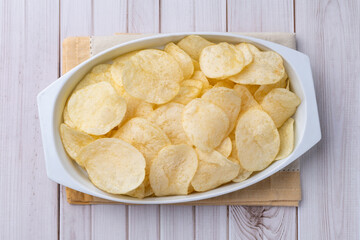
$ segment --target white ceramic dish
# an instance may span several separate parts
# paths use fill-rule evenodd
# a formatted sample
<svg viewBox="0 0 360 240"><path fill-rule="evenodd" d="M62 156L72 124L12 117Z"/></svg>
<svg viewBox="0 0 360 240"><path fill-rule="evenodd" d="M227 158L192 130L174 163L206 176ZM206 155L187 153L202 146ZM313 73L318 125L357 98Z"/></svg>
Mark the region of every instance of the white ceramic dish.
<svg viewBox="0 0 360 240"><path fill-rule="evenodd" d="M58 183L84 193L110 200L134 204L161 204L178 203L199 200L214 197L228 193L247 187L264 179L277 172L291 163L317 143L321 138L321 134L316 100L309 58L302 53L274 43L250 37L225 33L197 33L187 32L183 33L168 34L152 36L118 45L103 52L82 63L64 75L38 94L37 98L43 145L45 154L46 168L47 174L50 179ZM59 126L62 121L62 112L66 101L75 86L88 71L96 65L110 60L124 53L145 48L159 48L171 41L176 42L186 36L193 34L200 35L213 42L225 41L230 43L249 42L264 50L269 49L277 52L283 57L285 66L291 82L292 90L301 98L302 102L294 116L295 120L295 148L291 155L281 161L276 161L267 168L241 183L230 183L210 191L199 193L195 193L185 196L152 197L143 199L138 199L126 196L110 194L102 191L92 184L83 170L67 156L61 142L59 134Z"/></svg>

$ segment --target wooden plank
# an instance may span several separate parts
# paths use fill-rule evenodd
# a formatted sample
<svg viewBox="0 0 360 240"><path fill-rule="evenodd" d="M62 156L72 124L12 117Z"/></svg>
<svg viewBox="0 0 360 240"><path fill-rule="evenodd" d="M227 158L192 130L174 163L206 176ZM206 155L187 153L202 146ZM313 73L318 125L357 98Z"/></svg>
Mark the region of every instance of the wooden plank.
<svg viewBox="0 0 360 240"><path fill-rule="evenodd" d="M26 239L30 237L36 239L57 239L58 195L58 185L49 180L46 174L39 125L36 95L50 83L58 77L59 52L57 47L59 43L58 20L59 9L57 1L13 1L0 1L0 110L0 207L0 239Z"/></svg>
<svg viewBox="0 0 360 240"><path fill-rule="evenodd" d="M108 0L104 1L98 0L93 0L93 10L94 35L113 35L114 33L125 32L127 31L127 0Z"/></svg>
<svg viewBox="0 0 360 240"><path fill-rule="evenodd" d="M226 32L226 17L227 19L226 10L227 12L226 5L226 0L198 0L194 2L194 19L195 31L205 31Z"/></svg>
<svg viewBox="0 0 360 240"><path fill-rule="evenodd" d="M229 209L229 223L231 223L229 227L229 238L232 239L284 239L282 240L296 239L297 230L296 223L296 211L291 207L248 207L234 206Z"/></svg>
<svg viewBox="0 0 360 240"><path fill-rule="evenodd" d="M159 239L160 234L159 213L159 205L129 205L128 208L129 213L128 216L128 239L137 240L148 240Z"/></svg>
<svg viewBox="0 0 360 240"><path fill-rule="evenodd" d="M196 228L195 239L200 240L205 240L228 239L228 225L227 206L195 206L195 222Z"/></svg>
<svg viewBox="0 0 360 240"><path fill-rule="evenodd" d="M296 237L296 212L297 208L275 207L268 208L258 207L229 206L229 239L255 239L260 236L266 239L276 239L281 236L288 237L280 239L295 239ZM228 0L227 10L228 14L227 19L228 24L227 28L229 32L252 32L256 31L261 32L294 32L293 1L281 0L272 1L260 0ZM288 219L288 221L278 221L282 219ZM265 227L257 223L265 223Z"/></svg>
<svg viewBox="0 0 360 240"><path fill-rule="evenodd" d="M170 239L175 240L190 239L194 239L195 230L194 211L195 207L191 206L180 206L160 205L160 239L165 239L163 240Z"/></svg>
<svg viewBox="0 0 360 240"><path fill-rule="evenodd" d="M228 0L228 6L227 10L228 14L228 31L231 32L293 32L294 30L293 1L285 0L275 0L271 1L265 0Z"/></svg>
<svg viewBox="0 0 360 240"><path fill-rule="evenodd" d="M160 10L161 10L160 15L160 31L163 33L176 32L191 31L195 31L194 18L194 1L190 0L161 0L160 3L161 3Z"/></svg>
<svg viewBox="0 0 360 240"><path fill-rule="evenodd" d="M360 73L359 69L360 63L360 4L357 0L341 1L296 1L296 30L298 38L298 49L309 56L312 64L313 74L315 82L322 133L322 140L316 147L302 158L302 174L303 198L299 210L299 239L360 239L360 190L360 163L359 159L360 151L360 129L359 125L360 115L359 109L360 105Z"/></svg>
<svg viewBox="0 0 360 240"><path fill-rule="evenodd" d="M128 33L159 33L159 0L148 0L144 1L140 0L133 0L128 2Z"/></svg>

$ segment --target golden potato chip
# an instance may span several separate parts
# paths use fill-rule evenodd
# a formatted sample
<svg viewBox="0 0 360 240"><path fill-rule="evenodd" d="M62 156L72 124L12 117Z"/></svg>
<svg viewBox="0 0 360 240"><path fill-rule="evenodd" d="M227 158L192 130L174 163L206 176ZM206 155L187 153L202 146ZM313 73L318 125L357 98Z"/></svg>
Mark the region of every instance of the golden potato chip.
<svg viewBox="0 0 360 240"><path fill-rule="evenodd" d="M185 85L181 84L180 90L179 92L172 101L173 102L182 104L186 105L187 104L192 100L198 97L201 93L202 88L198 88L193 86Z"/></svg>
<svg viewBox="0 0 360 240"><path fill-rule="evenodd" d="M230 89L222 87L215 87L217 88L213 88L205 93L201 98L219 107L227 114L229 121L229 128L227 132L227 134L231 132L235 126L241 107L241 98L237 93L237 92L232 89Z"/></svg>
<svg viewBox="0 0 360 240"><path fill-rule="evenodd" d="M217 151L206 152L196 149L198 156L198 167L196 172L191 182L191 184L196 191L201 192L213 189L234 179L238 174L240 166L237 164L229 160Z"/></svg>
<svg viewBox="0 0 360 240"><path fill-rule="evenodd" d="M220 108L214 104L202 99L195 99L185 106L182 116L182 125L186 134L188 138L195 146L204 151L210 151L220 145L220 144L226 136L229 128L229 119L224 111Z"/></svg>
<svg viewBox="0 0 360 240"><path fill-rule="evenodd" d="M181 86L190 86L198 88L201 90L203 88L204 84L204 82L200 80L192 79L187 79L189 80L185 80L181 82Z"/></svg>
<svg viewBox="0 0 360 240"><path fill-rule="evenodd" d="M229 157L232 151L232 143L230 138L228 137L223 140L223 141L215 150L220 153L226 157Z"/></svg>
<svg viewBox="0 0 360 240"><path fill-rule="evenodd" d="M244 57L244 67L250 64L253 60L253 55L249 48L247 43L241 43L234 46L240 51L241 51Z"/></svg>
<svg viewBox="0 0 360 240"><path fill-rule="evenodd" d="M83 148L79 155L79 161L85 163L85 168L88 173L90 179L95 186L104 191L115 194L123 194L135 189L143 182L145 175L145 160L142 154L137 149L126 142L119 139L109 138L103 138L95 141Z"/></svg>
<svg viewBox="0 0 360 240"><path fill-rule="evenodd" d="M285 70L282 57L275 52L271 51L260 52L254 54L254 58L253 62L244 68L239 74L229 77L230 80L236 83L245 84L253 84L257 85L268 84L273 84L281 80L284 76Z"/></svg>
<svg viewBox="0 0 360 240"><path fill-rule="evenodd" d="M280 139L278 131L276 128L274 123L268 114L260 109L252 108L247 111L239 117L235 133L236 143L236 147L240 164L246 171L260 171L267 167L275 158L279 150L280 144Z"/></svg>
<svg viewBox="0 0 360 240"><path fill-rule="evenodd" d="M256 91L257 91L260 86L266 86L264 85L254 85L240 84L241 85L247 88L252 95L254 95Z"/></svg>
<svg viewBox="0 0 360 240"><path fill-rule="evenodd" d="M194 71L200 71L200 66L198 61L193 59L192 58L192 62L194 67Z"/></svg>
<svg viewBox="0 0 360 240"><path fill-rule="evenodd" d="M149 116L149 120L154 123L162 129L168 137L173 144L178 144L189 143L189 141L182 126L182 121L181 121L184 105L176 103L168 103L158 108L152 112Z"/></svg>
<svg viewBox="0 0 360 240"><path fill-rule="evenodd" d="M295 113L297 107L301 102L300 98L295 94L290 91L283 88L276 88L272 90L265 96L260 104L264 111L270 115L274 122L277 128L281 127L284 122Z"/></svg>
<svg viewBox="0 0 360 240"><path fill-rule="evenodd" d="M171 55L163 51L154 49L149 49L147 50L143 50L137 53L124 63L124 68L121 72L121 78L125 89L127 93L136 98L138 98L150 103L161 104L168 102L176 96L180 88L180 83L183 79L183 74L179 65Z"/></svg>
<svg viewBox="0 0 360 240"><path fill-rule="evenodd" d="M127 142L132 145L141 152L144 156L146 160L146 172L148 173L150 169L151 164L153 160L156 156L159 151L164 147L171 144L170 141L166 135L160 128L149 121L142 118L137 117L131 119L122 126L116 133L113 137L121 139Z"/></svg>
<svg viewBox="0 0 360 240"><path fill-rule="evenodd" d="M286 83L286 87L285 88L290 91L290 81L287 77Z"/></svg>
<svg viewBox="0 0 360 240"><path fill-rule="evenodd" d="M220 80L222 81L218 81L214 86L215 87L224 87L232 89L233 88L235 84L231 81L227 80Z"/></svg>
<svg viewBox="0 0 360 240"><path fill-rule="evenodd" d="M165 46L164 51L173 56L180 66L183 72L183 75L184 79L189 79L192 75L194 71L194 65L191 57L183 50L175 44L171 42Z"/></svg>
<svg viewBox="0 0 360 240"><path fill-rule="evenodd" d="M79 165L83 167L84 163L80 161L79 162L78 156L81 150L86 146L97 139L97 138L80 131L77 130L70 127L65 124L61 124L60 127L60 134L63 145L66 151L70 157L76 161Z"/></svg>
<svg viewBox="0 0 360 240"><path fill-rule="evenodd" d="M240 169L237 177L232 180L234 182L241 182L245 180L250 177L250 176L253 172L252 171L248 171L240 167Z"/></svg>
<svg viewBox="0 0 360 240"><path fill-rule="evenodd" d="M86 87L93 84L105 81L111 83L112 75L111 77L110 68L111 64L99 64L92 69L90 73L89 73L78 83L73 92L77 91Z"/></svg>
<svg viewBox="0 0 360 240"><path fill-rule="evenodd" d="M201 51L206 47L213 44L207 40L199 36L195 35L191 35L184 38L176 44L180 47L180 48L186 52L191 58L198 61L200 56Z"/></svg>
<svg viewBox="0 0 360 240"><path fill-rule="evenodd" d="M263 99L272 89L277 88L285 88L286 86L287 78L287 74L285 73L284 77L278 82L273 84L263 85L259 86L255 93L253 95L257 102L261 102Z"/></svg>
<svg viewBox="0 0 360 240"><path fill-rule="evenodd" d="M293 150L294 146L294 140L295 142L294 135L294 119L290 118L279 128L280 142L280 149L275 159L276 160L280 160L285 158L289 156Z"/></svg>
<svg viewBox="0 0 360 240"><path fill-rule="evenodd" d="M150 103L144 102L142 102L137 106L134 117L136 117L147 118L153 111L154 105Z"/></svg>
<svg viewBox="0 0 360 240"><path fill-rule="evenodd" d="M67 104L66 104L63 111L63 115L64 123L70 127L73 128L75 128L75 126L69 116L67 108Z"/></svg>
<svg viewBox="0 0 360 240"><path fill-rule="evenodd" d="M121 122L126 112L126 103L124 99L118 95L112 86L107 82L98 82L100 83L93 84L77 91L71 95L68 104L68 110L69 116L76 128L93 135L104 135Z"/></svg>
<svg viewBox="0 0 360 240"><path fill-rule="evenodd" d="M200 59L199 61L201 70L207 77L211 78L224 79L228 77L239 73L243 69L244 65L244 58L242 52L237 50L234 46L225 42L223 42L218 44L205 47L202 51L200 55Z"/></svg>
<svg viewBox="0 0 360 240"><path fill-rule="evenodd" d="M247 111L248 109L253 108L261 108L257 101L255 100L253 96L250 92L246 87L242 85L237 84L234 86L234 90L240 95L241 99L241 110L240 115Z"/></svg>
<svg viewBox="0 0 360 240"><path fill-rule="evenodd" d="M179 195L187 195L190 183L196 171L198 166L198 162L197 155L194 149L188 145L184 144L179 145L170 145L160 150L157 157L155 158L151 167L149 177L151 186L156 196Z"/></svg>
<svg viewBox="0 0 360 240"><path fill-rule="evenodd" d="M141 199L145 197L145 186L144 182L142 183L135 189L126 193L123 194L129 196L133 197L138 198L140 198Z"/></svg>
<svg viewBox="0 0 360 240"><path fill-rule="evenodd" d="M202 81L203 82L203 86L202 93L206 92L207 90L211 89L212 86L210 84L204 73L200 71L195 71L192 77L191 78L191 79L198 80Z"/></svg>

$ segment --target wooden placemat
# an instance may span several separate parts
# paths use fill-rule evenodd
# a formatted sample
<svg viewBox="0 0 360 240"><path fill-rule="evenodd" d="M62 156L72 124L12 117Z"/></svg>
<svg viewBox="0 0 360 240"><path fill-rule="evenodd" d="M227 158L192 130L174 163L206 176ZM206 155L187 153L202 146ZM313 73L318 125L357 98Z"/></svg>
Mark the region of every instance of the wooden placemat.
<svg viewBox="0 0 360 240"><path fill-rule="evenodd" d="M260 206L297 206L301 198L300 173L298 168L294 169L289 168L285 171L281 171L258 183L247 188L221 196L209 199L186 203L180 205L237 205ZM91 57L104 48L110 47L122 42L132 40L132 36L135 38L139 38L138 34L135 35L128 34L121 36L122 35L102 37L72 37L68 38L63 41L62 63L62 73L65 73L77 65ZM124 204L103 199L82 193L66 187L67 201L71 204ZM286 45L289 43L288 47L295 47L295 38L294 34L282 33L256 33L254 36Z"/></svg>

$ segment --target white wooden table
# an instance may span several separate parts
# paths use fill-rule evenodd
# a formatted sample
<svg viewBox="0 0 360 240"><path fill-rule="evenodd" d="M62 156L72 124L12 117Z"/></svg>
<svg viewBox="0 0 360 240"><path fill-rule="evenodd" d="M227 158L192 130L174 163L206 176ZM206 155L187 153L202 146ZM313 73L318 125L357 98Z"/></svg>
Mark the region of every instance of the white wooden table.
<svg viewBox="0 0 360 240"><path fill-rule="evenodd" d="M325 0L169 0L0 0L0 233L0 239L214 239L360 239L360 65L360 4L358 0L337 1ZM68 36L110 35L116 32L142 33L174 32L181 31L224 31L235 32L268 31L297 32L298 49L310 56L314 74L323 138L319 144L301 158L303 199L299 208L277 207L200 206L121 206L117 205L71 206L66 202L64 189L46 178L36 103L37 93L60 76L61 41Z"/></svg>

